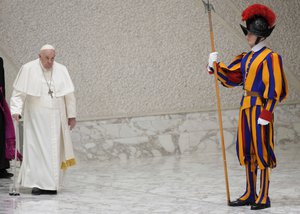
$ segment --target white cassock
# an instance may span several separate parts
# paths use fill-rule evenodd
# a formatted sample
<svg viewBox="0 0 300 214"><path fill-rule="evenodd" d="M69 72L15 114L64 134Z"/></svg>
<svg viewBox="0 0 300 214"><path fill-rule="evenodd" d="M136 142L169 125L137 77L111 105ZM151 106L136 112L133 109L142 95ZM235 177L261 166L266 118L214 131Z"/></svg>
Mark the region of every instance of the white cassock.
<svg viewBox="0 0 300 214"><path fill-rule="evenodd" d="M21 186L31 188L36 187L47 190L58 190L61 188L63 172L66 168L75 164L75 160L73 150L68 123L68 118L76 118L76 102L74 94L74 87L67 69L64 65L54 62L52 72L52 77L50 71L44 72L41 66L39 58L22 66L16 79L13 86L14 90L11 99L11 113L23 115L24 126L23 135L23 159L18 180ZM53 93L53 99L49 93L49 86Z"/></svg>

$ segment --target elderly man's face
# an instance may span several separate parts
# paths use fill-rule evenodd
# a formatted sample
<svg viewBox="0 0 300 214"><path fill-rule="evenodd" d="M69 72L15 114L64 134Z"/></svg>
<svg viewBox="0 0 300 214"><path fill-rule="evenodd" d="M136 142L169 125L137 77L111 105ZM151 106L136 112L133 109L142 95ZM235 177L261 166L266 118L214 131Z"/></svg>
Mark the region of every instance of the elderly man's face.
<svg viewBox="0 0 300 214"><path fill-rule="evenodd" d="M55 57L55 51L53 50L42 50L39 55L40 60L44 68L48 70L52 68L53 66L54 61Z"/></svg>

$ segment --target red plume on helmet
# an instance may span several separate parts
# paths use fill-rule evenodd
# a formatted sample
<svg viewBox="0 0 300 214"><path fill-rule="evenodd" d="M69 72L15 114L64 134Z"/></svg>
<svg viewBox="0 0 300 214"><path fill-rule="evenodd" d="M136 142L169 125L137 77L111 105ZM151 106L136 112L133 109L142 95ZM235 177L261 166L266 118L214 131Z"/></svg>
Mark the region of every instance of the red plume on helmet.
<svg viewBox="0 0 300 214"><path fill-rule="evenodd" d="M275 24L276 18L276 16L274 12L269 8L264 5L260 4L253 4L244 10L242 14L242 21L246 21L246 20L254 18L254 16L260 16L264 18L265 18L268 23L269 27L271 27Z"/></svg>
<svg viewBox="0 0 300 214"><path fill-rule="evenodd" d="M253 4L246 8L242 13L242 21L246 21L246 27L242 25L241 26L242 29L245 35L247 35L249 31L259 37L268 37L272 32L275 27L275 23L276 17L275 13L269 8L267 6L260 4Z"/></svg>

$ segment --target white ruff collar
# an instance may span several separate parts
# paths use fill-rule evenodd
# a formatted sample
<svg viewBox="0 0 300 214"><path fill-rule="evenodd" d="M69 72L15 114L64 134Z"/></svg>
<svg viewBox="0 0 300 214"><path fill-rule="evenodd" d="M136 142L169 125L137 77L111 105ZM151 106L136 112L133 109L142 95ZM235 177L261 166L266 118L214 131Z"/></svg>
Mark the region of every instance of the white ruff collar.
<svg viewBox="0 0 300 214"><path fill-rule="evenodd" d="M254 52L256 52L260 50L264 47L266 46L264 42L261 42L259 43L253 47L252 48L251 50Z"/></svg>

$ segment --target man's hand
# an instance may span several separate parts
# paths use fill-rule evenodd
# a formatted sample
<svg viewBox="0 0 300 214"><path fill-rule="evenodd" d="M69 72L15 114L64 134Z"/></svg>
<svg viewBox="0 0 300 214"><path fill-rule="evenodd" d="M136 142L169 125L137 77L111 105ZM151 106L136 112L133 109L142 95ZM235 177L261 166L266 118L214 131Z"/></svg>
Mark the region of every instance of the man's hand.
<svg viewBox="0 0 300 214"><path fill-rule="evenodd" d="M18 122L19 122L19 121L21 117L19 114L14 114L13 113L12 118Z"/></svg>
<svg viewBox="0 0 300 214"><path fill-rule="evenodd" d="M70 128L71 131L75 126L76 124L76 118L68 118L68 124Z"/></svg>
<svg viewBox="0 0 300 214"><path fill-rule="evenodd" d="M211 52L209 56L208 63L209 67L213 68L214 66L214 62L218 62L218 52L212 52L212 54Z"/></svg>

